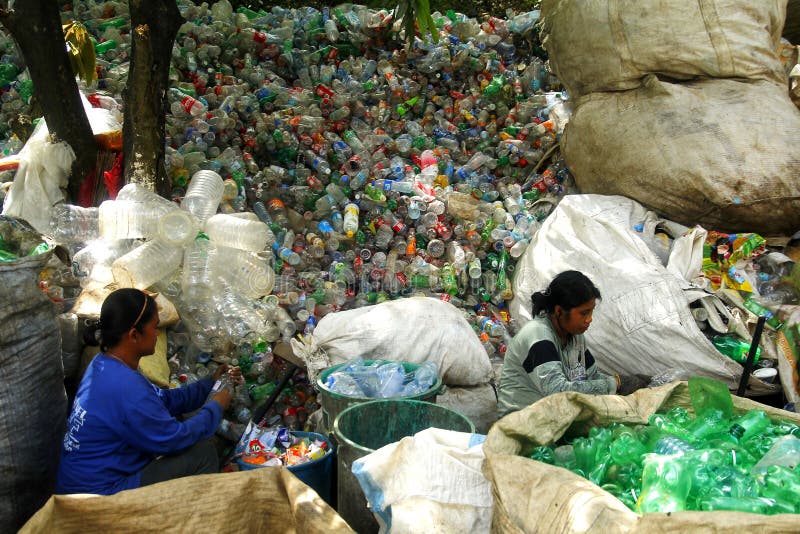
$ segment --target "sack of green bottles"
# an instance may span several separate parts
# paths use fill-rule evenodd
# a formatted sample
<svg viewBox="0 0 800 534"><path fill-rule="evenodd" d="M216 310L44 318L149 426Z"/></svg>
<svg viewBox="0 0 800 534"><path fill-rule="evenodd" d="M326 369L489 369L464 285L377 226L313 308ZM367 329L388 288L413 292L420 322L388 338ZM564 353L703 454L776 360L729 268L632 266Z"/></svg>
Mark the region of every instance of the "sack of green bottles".
<svg viewBox="0 0 800 534"><path fill-rule="evenodd" d="M494 498L492 532L533 532L542 525L557 525L560 532L645 532L690 531L713 524L715 531L795 531L800 515L800 415L731 395L722 383L702 378L641 390L630 396L597 396L568 392L549 396L522 410L505 416L490 429L485 445L484 475L491 481Z"/></svg>

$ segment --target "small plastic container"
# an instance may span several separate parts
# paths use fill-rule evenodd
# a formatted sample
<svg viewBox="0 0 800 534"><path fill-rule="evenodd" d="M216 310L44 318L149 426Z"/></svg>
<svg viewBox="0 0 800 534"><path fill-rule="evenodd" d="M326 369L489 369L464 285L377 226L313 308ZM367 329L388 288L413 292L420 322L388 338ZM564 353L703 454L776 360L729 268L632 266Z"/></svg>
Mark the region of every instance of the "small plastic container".
<svg viewBox="0 0 800 534"><path fill-rule="evenodd" d="M752 373L753 376L757 378L766 383L773 383L777 376L778 372L776 368L772 367L765 367L754 370Z"/></svg>

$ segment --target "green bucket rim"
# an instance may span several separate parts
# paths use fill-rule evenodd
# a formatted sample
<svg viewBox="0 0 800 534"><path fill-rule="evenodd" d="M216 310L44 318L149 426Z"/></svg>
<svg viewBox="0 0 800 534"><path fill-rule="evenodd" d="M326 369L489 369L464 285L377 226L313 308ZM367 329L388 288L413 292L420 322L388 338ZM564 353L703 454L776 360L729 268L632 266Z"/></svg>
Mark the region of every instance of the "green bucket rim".
<svg viewBox="0 0 800 534"><path fill-rule="evenodd" d="M325 368L318 376L316 382L317 388L333 398L343 400L350 400L368 402L376 400L403 399L414 400L429 397L432 395L441 394L442 386L442 379L437 373L437 379L429 389L423 392L407 396L390 397L389 399L379 399L374 397L345 395L332 390L324 384L324 380L331 374L342 367L347 365L350 362L345 362ZM419 368L421 364L392 360L380 360L391 363L401 363L407 373L410 371L414 371ZM364 364L369 364L379 360L370 360L364 360Z"/></svg>
<svg viewBox="0 0 800 534"><path fill-rule="evenodd" d="M338 414L333 424L333 433L340 447L344 444L366 454L372 453L376 449L371 449L354 442L348 437L342 434L339 428L340 422L343 417L351 411L360 410L370 405L384 403L420 404L433 406L439 409L446 410L456 415L468 424L469 433L475 434L475 426L469 418L462 414L456 411L434 403L404 398L391 398L389 399L378 399L363 403L351 405ZM428 427L431 428L440 428L438 427Z"/></svg>

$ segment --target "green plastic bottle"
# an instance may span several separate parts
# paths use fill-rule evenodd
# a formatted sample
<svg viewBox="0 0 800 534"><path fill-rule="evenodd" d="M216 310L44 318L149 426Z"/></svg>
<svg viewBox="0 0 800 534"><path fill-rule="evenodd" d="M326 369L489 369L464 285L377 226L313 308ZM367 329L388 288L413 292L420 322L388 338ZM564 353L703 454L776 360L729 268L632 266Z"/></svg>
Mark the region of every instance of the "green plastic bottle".
<svg viewBox="0 0 800 534"><path fill-rule="evenodd" d="M712 435L724 432L730 428L730 421L726 418L721 410L711 409L701 416L698 416L687 428L689 435L689 441L693 443L698 443L702 442Z"/></svg>
<svg viewBox="0 0 800 534"><path fill-rule="evenodd" d="M554 451L552 447L545 446L541 446L533 449L528 458L545 463L553 465L555 464L555 456Z"/></svg>
<svg viewBox="0 0 800 534"><path fill-rule="evenodd" d="M727 356L737 362L743 364L746 362L751 345L733 336L718 336L712 339L712 343L719 352ZM756 352L754 363L758 362L761 355L761 348L759 347Z"/></svg>
<svg viewBox="0 0 800 534"><path fill-rule="evenodd" d="M771 423L764 410L751 410L734 421L733 425L730 428L729 433L741 443L756 435L761 433L769 427Z"/></svg>
<svg viewBox="0 0 800 534"><path fill-rule="evenodd" d="M690 490L691 482L691 475L681 458L651 454L645 457L643 465L642 480L642 492L637 502L636 511L640 513L651 513L655 512L666 513L681 511L686 509L686 500Z"/></svg>
<svg viewBox="0 0 800 534"><path fill-rule="evenodd" d="M800 474L784 466L776 465L768 466L764 479L764 485L760 495L773 499L777 502L793 508L795 513L800 512Z"/></svg>
<svg viewBox="0 0 800 534"><path fill-rule="evenodd" d="M643 456L649 452L647 448L633 433L625 433L616 438L609 446L611 457L616 464L640 463Z"/></svg>
<svg viewBox="0 0 800 534"><path fill-rule="evenodd" d="M744 307L753 313L758 316L762 315L766 317L766 323L776 329L778 329L781 325L781 321L768 309L752 297L745 299L743 303Z"/></svg>

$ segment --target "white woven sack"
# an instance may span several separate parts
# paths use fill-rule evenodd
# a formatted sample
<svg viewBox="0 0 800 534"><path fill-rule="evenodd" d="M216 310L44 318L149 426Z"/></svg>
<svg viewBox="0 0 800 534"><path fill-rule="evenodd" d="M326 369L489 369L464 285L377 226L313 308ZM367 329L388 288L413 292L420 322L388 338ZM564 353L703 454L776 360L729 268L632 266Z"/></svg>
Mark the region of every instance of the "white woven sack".
<svg viewBox="0 0 800 534"><path fill-rule="evenodd" d="M687 281L666 268L634 230L634 226L651 216L641 205L622 196L571 195L565 197L536 234L518 263L513 282L514 297L509 307L512 317L523 323L531 318L531 296L534 291L543 290L559 272L571 269L582 271L596 284L602 296L586 335L588 345L603 370L616 373L653 375L670 368L687 370L690 374L707 376L735 386L742 372L741 366L718 352L698 328L688 306L690 298L683 291L691 286Z"/></svg>
<svg viewBox="0 0 800 534"><path fill-rule="evenodd" d="M326 315L315 328L313 336L304 343L293 338L292 347L294 354L304 359L311 377L315 378L321 369L358 357L418 363L429 361L437 363L440 376L445 384L469 386L485 384L492 378L492 368L487 354L474 331L458 309L449 303L431 297L401 299Z"/></svg>

